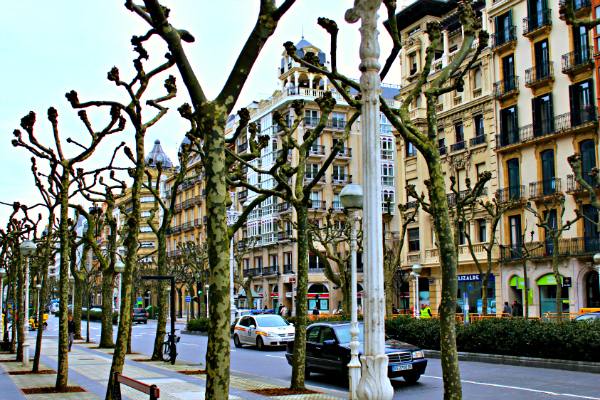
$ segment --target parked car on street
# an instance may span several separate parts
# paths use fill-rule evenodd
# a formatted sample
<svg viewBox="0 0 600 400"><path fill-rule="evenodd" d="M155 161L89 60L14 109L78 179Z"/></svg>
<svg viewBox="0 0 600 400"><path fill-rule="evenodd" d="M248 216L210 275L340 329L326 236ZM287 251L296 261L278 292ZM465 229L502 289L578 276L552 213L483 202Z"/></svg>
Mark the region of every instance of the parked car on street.
<svg viewBox="0 0 600 400"><path fill-rule="evenodd" d="M252 311L254 310L246 309L236 309L236 313L235 318L240 318L243 316L252 314Z"/></svg>
<svg viewBox="0 0 600 400"><path fill-rule="evenodd" d="M133 322L137 322L147 324L148 318L148 314L145 308L134 308L133 311Z"/></svg>
<svg viewBox="0 0 600 400"><path fill-rule="evenodd" d="M336 373L343 376L348 376L348 364L350 360L350 343L351 339L349 322L331 322L313 324L307 328L306 351L306 361L305 376L309 376L311 372L330 373ZM424 357L424 352L419 348L413 345L396 340L386 340L385 351L389 359L388 370L388 378L403 377L406 382L413 383L417 382L426 369L427 361ZM294 341L287 344L286 357L288 364L292 365ZM359 358L362 353L363 347L363 324L359 322Z"/></svg>
<svg viewBox="0 0 600 400"><path fill-rule="evenodd" d="M254 345L260 350L265 349L265 346L284 346L293 341L295 334L295 327L279 315L248 315L241 318L237 323L234 330L234 343L237 348L241 347L245 344Z"/></svg>
<svg viewBox="0 0 600 400"><path fill-rule="evenodd" d="M579 316L575 318L575 321L579 321L592 322L600 321L600 312L589 312L591 313L586 313Z"/></svg>

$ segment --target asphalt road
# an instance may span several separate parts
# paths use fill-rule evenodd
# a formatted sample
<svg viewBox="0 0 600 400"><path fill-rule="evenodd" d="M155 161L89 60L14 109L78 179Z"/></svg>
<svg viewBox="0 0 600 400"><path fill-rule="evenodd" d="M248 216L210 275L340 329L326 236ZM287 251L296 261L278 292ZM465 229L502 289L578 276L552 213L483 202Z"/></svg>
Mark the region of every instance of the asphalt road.
<svg viewBox="0 0 600 400"><path fill-rule="evenodd" d="M512 400L579 399L600 400L600 378L597 374L537 368L501 365L472 362L460 362L460 367L464 399L508 399ZM253 347L235 348L232 341L232 349L231 370L279 379L288 383L291 376L291 369L285 358L285 350L281 349L266 350L262 352ZM426 372L416 384L407 384L401 378L391 380L395 391L394 399L443 399L443 384L440 360L429 359ZM204 363L206 352L207 336L181 335L181 340L177 347L179 360ZM150 353L153 345L156 323L150 320L147 325L143 324L133 326L132 349L144 353ZM347 387L339 378L313 373L306 384L346 391ZM100 336L100 323L91 322L90 327L90 336L94 341ZM56 329L56 318L50 317L49 330ZM185 325L177 324L176 329L182 330ZM85 321L82 326L84 337L86 325Z"/></svg>

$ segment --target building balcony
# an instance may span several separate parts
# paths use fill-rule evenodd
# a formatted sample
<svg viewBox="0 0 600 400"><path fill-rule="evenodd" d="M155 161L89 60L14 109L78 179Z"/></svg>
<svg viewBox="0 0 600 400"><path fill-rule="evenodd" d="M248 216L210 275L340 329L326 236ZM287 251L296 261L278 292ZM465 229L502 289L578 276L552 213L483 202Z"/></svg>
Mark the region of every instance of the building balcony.
<svg viewBox="0 0 600 400"><path fill-rule="evenodd" d="M133 208L134 207L130 207L125 210L126 214L130 214L132 212Z"/></svg>
<svg viewBox="0 0 600 400"><path fill-rule="evenodd" d="M285 264L287 265L283 265L283 274L292 274L294 273L293 268L291 264Z"/></svg>
<svg viewBox="0 0 600 400"><path fill-rule="evenodd" d="M550 29L552 25L551 13L551 9L547 9L536 12L528 17L523 19L523 36L533 39L540 34L547 33Z"/></svg>
<svg viewBox="0 0 600 400"><path fill-rule="evenodd" d="M483 134L485 135L480 135L470 139L469 143L470 147L478 146L479 145L486 144L487 142L487 135Z"/></svg>
<svg viewBox="0 0 600 400"><path fill-rule="evenodd" d="M525 190L525 185L517 185L515 186L511 186L507 188L499 189L496 192L495 196L499 204L500 203L505 203L510 201L514 199L516 203L526 201Z"/></svg>
<svg viewBox="0 0 600 400"><path fill-rule="evenodd" d="M179 225L172 227L171 230L172 233L180 233L182 230L182 226L180 225Z"/></svg>
<svg viewBox="0 0 600 400"><path fill-rule="evenodd" d="M573 10L575 14L576 17L586 16L590 13L591 9L591 0L574 0L573 3ZM559 8L563 6L566 2L564 0L560 0L559 3Z"/></svg>
<svg viewBox="0 0 600 400"><path fill-rule="evenodd" d="M192 207L194 204L194 199L192 198L187 200L183 202L182 203L182 208L185 209Z"/></svg>
<svg viewBox="0 0 600 400"><path fill-rule="evenodd" d="M323 264L319 263L310 263L309 261L309 272L322 272L324 268Z"/></svg>
<svg viewBox="0 0 600 400"><path fill-rule="evenodd" d="M247 199L248 195L248 191L247 189L243 189L237 193L238 198L238 202L242 202Z"/></svg>
<svg viewBox="0 0 600 400"><path fill-rule="evenodd" d="M238 153L240 154L245 152L248 148L248 142L245 142L238 145Z"/></svg>
<svg viewBox="0 0 600 400"><path fill-rule="evenodd" d="M181 211L182 207L182 203L177 203L175 206L175 211Z"/></svg>
<svg viewBox="0 0 600 400"><path fill-rule="evenodd" d="M278 273L279 267L277 266L271 266L263 268L262 273L263 276L277 275Z"/></svg>
<svg viewBox="0 0 600 400"><path fill-rule="evenodd" d="M314 117L316 118L309 117L305 117L304 120L304 126L307 127L316 127L318 124L320 120L320 118Z"/></svg>
<svg viewBox="0 0 600 400"><path fill-rule="evenodd" d="M247 246L246 239L241 239L243 240L239 240L236 244L236 247L238 251L243 251L246 247Z"/></svg>
<svg viewBox="0 0 600 400"><path fill-rule="evenodd" d="M307 173L304 178L304 181L308 183L309 182L316 178L316 174ZM326 180L325 175L322 175L317 183L318 184L322 184L326 183Z"/></svg>
<svg viewBox="0 0 600 400"><path fill-rule="evenodd" d="M195 219L194 221L194 225L195 227L199 227L201 224L201 219Z"/></svg>
<svg viewBox="0 0 600 400"><path fill-rule="evenodd" d="M277 234L277 238L278 242L284 242L289 241L293 238L292 233L292 231L279 231Z"/></svg>
<svg viewBox="0 0 600 400"><path fill-rule="evenodd" d="M529 188L529 198L532 199L537 200L553 196L561 192L561 178L553 178L551 179L535 182L530 183Z"/></svg>
<svg viewBox="0 0 600 400"><path fill-rule="evenodd" d="M450 148L451 148L450 151L451 153L463 150L465 150L467 146L466 145L466 141L462 141L451 145Z"/></svg>
<svg viewBox="0 0 600 400"><path fill-rule="evenodd" d="M341 201L333 201L332 203L332 207L334 211L343 211L344 208L343 207Z"/></svg>
<svg viewBox="0 0 600 400"><path fill-rule="evenodd" d="M473 98L477 98L482 96L482 88L477 88L473 90L472 96Z"/></svg>
<svg viewBox="0 0 600 400"><path fill-rule="evenodd" d="M439 147L440 156L445 156L447 153L447 146L443 146Z"/></svg>
<svg viewBox="0 0 600 400"><path fill-rule="evenodd" d="M393 215L395 214L395 203L393 202L388 202L390 203L384 202L382 204L382 214L386 214Z"/></svg>
<svg viewBox="0 0 600 400"><path fill-rule="evenodd" d="M547 242L540 247L540 242L533 242L524 244L500 245L500 261L520 261L520 255L526 255L530 259L541 259L550 258L555 254L555 249L552 242ZM568 238L559 239L557 253L560 258L579 257L590 258L596 253L600 251L600 239L596 236Z"/></svg>
<svg viewBox="0 0 600 400"><path fill-rule="evenodd" d="M586 46L575 50L575 51L562 55L562 72L568 75L572 81L574 77L580 73L586 71L591 71L594 65L593 48L589 46Z"/></svg>
<svg viewBox="0 0 600 400"><path fill-rule="evenodd" d="M352 175L340 174L332 174L331 177L331 183L334 185L346 185L352 183Z"/></svg>
<svg viewBox="0 0 600 400"><path fill-rule="evenodd" d="M203 219L203 224L207 224L208 220L207 216L204 216Z"/></svg>
<svg viewBox="0 0 600 400"><path fill-rule="evenodd" d="M310 210L325 210L327 209L326 202L327 201L321 200L311 200L311 203L309 207Z"/></svg>
<svg viewBox="0 0 600 400"><path fill-rule="evenodd" d="M517 96L519 92L519 76L509 76L500 81L493 83L493 95L494 99L500 100L504 100L511 97Z"/></svg>
<svg viewBox="0 0 600 400"><path fill-rule="evenodd" d="M202 202L203 196L201 195L196 195L194 198L194 204L201 204Z"/></svg>
<svg viewBox="0 0 600 400"><path fill-rule="evenodd" d="M463 190L458 193L458 197L455 193L451 193L447 194L447 199L448 205L452 207L456 205L457 201L457 197L459 201L460 200L467 196L470 192L470 190ZM487 196L487 187L484 187L482 191L478 197Z"/></svg>
<svg viewBox="0 0 600 400"><path fill-rule="evenodd" d="M277 212L282 213L286 212L290 212L292 209L292 205L288 202L283 202L278 204L277 205Z"/></svg>
<svg viewBox="0 0 600 400"><path fill-rule="evenodd" d="M262 268L253 268L249 269L245 269L244 271L244 275L246 276L250 275L253 277L259 276L262 275Z"/></svg>
<svg viewBox="0 0 600 400"><path fill-rule="evenodd" d="M418 120L416 119L426 120L427 118L427 109L423 107L419 107L421 108L415 108L409 111L409 118L412 120Z"/></svg>
<svg viewBox="0 0 600 400"><path fill-rule="evenodd" d="M324 157L325 155L325 146L321 145L312 145L309 150L309 157Z"/></svg>
<svg viewBox="0 0 600 400"><path fill-rule="evenodd" d="M525 86L534 89L546 85L550 82L554 82L554 73L553 62L545 62L528 69L525 72Z"/></svg>
<svg viewBox="0 0 600 400"><path fill-rule="evenodd" d="M575 175L571 174L567 176L567 187L566 192L569 194L575 194L579 193L586 192L586 189L575 180ZM600 190L600 185L597 184L592 177L583 175L583 179L596 191Z"/></svg>
<svg viewBox="0 0 600 400"><path fill-rule="evenodd" d="M326 129L333 130L344 130L346 125L347 121L338 119L334 119L332 120L328 120L326 125Z"/></svg>
<svg viewBox="0 0 600 400"><path fill-rule="evenodd" d="M339 150L340 151L336 154L336 158L342 158L346 159L352 158L352 148L344 147L343 148ZM331 147L332 152L334 148L335 147Z"/></svg>
<svg viewBox="0 0 600 400"><path fill-rule="evenodd" d="M184 231L195 228L194 227L194 223L190 221L191 222L186 222L181 225L181 229Z"/></svg>
<svg viewBox="0 0 600 400"><path fill-rule="evenodd" d="M515 48L517 40L516 30L516 26L512 25L507 28L501 29L496 33L491 36L491 46L493 51L501 51L511 47Z"/></svg>

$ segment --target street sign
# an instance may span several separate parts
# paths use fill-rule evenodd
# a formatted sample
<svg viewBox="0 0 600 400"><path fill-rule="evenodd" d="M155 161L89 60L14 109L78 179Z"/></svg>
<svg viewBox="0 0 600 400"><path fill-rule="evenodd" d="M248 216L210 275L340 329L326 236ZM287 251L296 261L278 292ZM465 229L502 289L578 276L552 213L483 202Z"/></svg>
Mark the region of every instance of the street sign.
<svg viewBox="0 0 600 400"><path fill-rule="evenodd" d="M340 288L336 286L333 287L334 290L338 290Z"/></svg>
<svg viewBox="0 0 600 400"><path fill-rule="evenodd" d="M142 297L138 297L137 300L138 303L143 301Z"/></svg>
<svg viewBox="0 0 600 400"><path fill-rule="evenodd" d="M188 303L192 302L191 301L191 297L190 296L186 296L185 298L185 302Z"/></svg>

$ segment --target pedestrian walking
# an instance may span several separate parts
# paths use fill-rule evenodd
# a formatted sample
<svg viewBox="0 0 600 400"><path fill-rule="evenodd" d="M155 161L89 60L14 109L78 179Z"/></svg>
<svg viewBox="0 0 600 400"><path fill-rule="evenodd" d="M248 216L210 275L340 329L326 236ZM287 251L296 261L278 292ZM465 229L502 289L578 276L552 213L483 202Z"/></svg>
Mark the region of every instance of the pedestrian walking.
<svg viewBox="0 0 600 400"><path fill-rule="evenodd" d="M510 306L509 305L508 301L505 301L502 313L503 313L503 317L507 317L512 315L512 310Z"/></svg>
<svg viewBox="0 0 600 400"><path fill-rule="evenodd" d="M421 318L425 318L428 319L432 318L432 314L431 309L428 305L424 304L422 304L421 307Z"/></svg>
<svg viewBox="0 0 600 400"><path fill-rule="evenodd" d="M285 318L287 315L288 310L287 310L286 306L284 306L281 308L281 312L280 315Z"/></svg>
<svg viewBox="0 0 600 400"><path fill-rule="evenodd" d="M522 316L522 308L519 303L515 300L514 299L511 310L511 315L514 317Z"/></svg>
<svg viewBox="0 0 600 400"><path fill-rule="evenodd" d="M319 316L320 314L320 312L317 306L315 306L315 308L313 310L313 315L315 316Z"/></svg>
<svg viewBox="0 0 600 400"><path fill-rule="evenodd" d="M75 330L75 323L74 323L72 315L69 315L68 318L68 350L70 353L73 342Z"/></svg>

